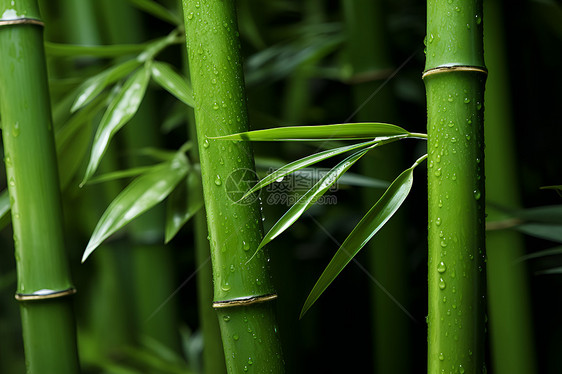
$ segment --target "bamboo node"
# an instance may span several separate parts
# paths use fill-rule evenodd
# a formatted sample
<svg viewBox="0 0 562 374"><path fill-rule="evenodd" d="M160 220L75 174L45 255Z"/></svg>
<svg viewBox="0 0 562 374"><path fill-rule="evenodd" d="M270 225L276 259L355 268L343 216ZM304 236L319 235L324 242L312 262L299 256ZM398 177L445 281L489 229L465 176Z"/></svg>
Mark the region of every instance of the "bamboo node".
<svg viewBox="0 0 562 374"><path fill-rule="evenodd" d="M45 23L40 20L32 18L28 18L22 17L23 18L7 19L0 19L0 26L8 26L26 24L37 25L42 27L46 26L43 24Z"/></svg>
<svg viewBox="0 0 562 374"><path fill-rule="evenodd" d="M252 304L261 303L273 300L279 296L276 294L268 294L266 295L257 296L243 297L229 300L217 301L213 302L212 307L216 309L221 308L225 308L237 306L247 306Z"/></svg>
<svg viewBox="0 0 562 374"><path fill-rule="evenodd" d="M449 72L477 72L486 75L488 74L487 68L478 66L456 65L452 66L441 66L433 68L427 70L422 73L422 79L425 79L427 76L437 74Z"/></svg>
<svg viewBox="0 0 562 374"><path fill-rule="evenodd" d="M30 294L16 293L14 298L19 301L36 301L50 299L58 298L73 295L78 291L72 287L65 290L59 291L45 289L36 291Z"/></svg>

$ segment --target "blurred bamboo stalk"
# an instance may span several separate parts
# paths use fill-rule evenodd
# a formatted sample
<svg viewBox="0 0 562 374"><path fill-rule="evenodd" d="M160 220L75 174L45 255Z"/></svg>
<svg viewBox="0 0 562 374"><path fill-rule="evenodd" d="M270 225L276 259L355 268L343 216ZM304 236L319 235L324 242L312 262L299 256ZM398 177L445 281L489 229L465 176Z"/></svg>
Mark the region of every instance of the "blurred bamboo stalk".
<svg viewBox="0 0 562 374"><path fill-rule="evenodd" d="M384 13L382 1L364 0L344 1L343 5L347 37L347 45L353 73L351 80L354 97L354 110L358 110L356 117L357 121L364 122L374 121L392 123L396 122L396 105L391 86L380 88L392 71ZM410 355L409 319L380 288L373 284L371 297L373 306L372 333L374 344L373 364L377 373L410 372L410 361L399 358ZM404 270L407 263L404 230L404 213L399 211L369 243L370 268L375 278L398 300L402 303L407 300L408 286L408 277ZM386 180L393 180L402 171L401 152L393 144L378 152L374 151L361 163L363 175ZM365 204L370 207L375 204L382 192L366 188L364 194ZM376 96L370 97L376 92Z"/></svg>
<svg viewBox="0 0 562 374"><path fill-rule="evenodd" d="M531 302L525 262L517 261L525 253L523 237L513 229L487 232L487 251L488 309L493 371L498 374L514 374L537 373L531 312ZM494 204L487 205L488 220L493 221L507 218L493 206L508 208L519 208L520 203L519 196L513 123L511 112L508 64L503 22L501 0L484 0L485 30L484 46L486 62L489 72L485 97L487 107L485 112L486 164L486 200Z"/></svg>
<svg viewBox="0 0 562 374"><path fill-rule="evenodd" d="M50 103L43 45L42 23L36 0L1 0L0 5L0 49L2 57L0 61L0 111L3 123L3 139L11 205L18 278L17 298L20 302L27 373L76 373L80 372L77 352L75 323L71 296L75 291L70 276L67 256L64 245L62 212L54 138L52 129Z"/></svg>

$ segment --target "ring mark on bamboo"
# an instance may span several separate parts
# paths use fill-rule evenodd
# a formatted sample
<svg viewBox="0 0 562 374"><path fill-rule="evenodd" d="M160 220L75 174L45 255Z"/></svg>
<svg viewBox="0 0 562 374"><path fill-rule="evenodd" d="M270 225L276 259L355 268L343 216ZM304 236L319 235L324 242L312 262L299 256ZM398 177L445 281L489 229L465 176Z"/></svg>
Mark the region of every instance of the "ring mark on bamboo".
<svg viewBox="0 0 562 374"><path fill-rule="evenodd" d="M40 290L30 294L15 293L15 299L19 301L36 301L64 297L72 295L78 291L73 287L68 289L60 291L48 290Z"/></svg>
<svg viewBox="0 0 562 374"><path fill-rule="evenodd" d="M43 27L44 27L44 23L40 20L32 18L15 18L17 19L0 20L0 26L7 26L24 24L28 24L37 25Z"/></svg>
<svg viewBox="0 0 562 374"><path fill-rule="evenodd" d="M427 76L437 74L451 72L476 72L481 73L487 75L488 73L487 69L483 67L473 66L458 65L454 66L442 66L426 70L422 74L422 79L425 79Z"/></svg>
<svg viewBox="0 0 562 374"><path fill-rule="evenodd" d="M221 308L225 308L237 306L247 306L252 304L261 303L273 300L279 296L276 294L266 294L268 295L246 297L228 300L220 301L213 302L212 306L216 309Z"/></svg>

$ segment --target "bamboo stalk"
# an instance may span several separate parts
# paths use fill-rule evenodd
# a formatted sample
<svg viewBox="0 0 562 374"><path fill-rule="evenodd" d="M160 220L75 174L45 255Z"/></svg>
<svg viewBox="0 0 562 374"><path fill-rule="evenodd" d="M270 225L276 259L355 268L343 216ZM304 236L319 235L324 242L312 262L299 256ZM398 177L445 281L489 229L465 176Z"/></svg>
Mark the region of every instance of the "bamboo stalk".
<svg viewBox="0 0 562 374"><path fill-rule="evenodd" d="M36 0L1 0L0 5L0 50L2 54L0 61L0 109L3 125L3 140L11 201L18 280L16 297L20 302L27 371L31 373L79 373L79 366L76 345L76 335L72 303L69 296L75 292L70 277L62 230L62 214L54 140L53 136L42 33L42 25Z"/></svg>
<svg viewBox="0 0 562 374"><path fill-rule="evenodd" d="M483 56L482 23L482 0L451 1L447 0L429 0L427 4L426 69L423 76L426 87L428 115L428 236L429 246L428 271L429 291L428 314L428 373L463 372L472 373L484 371L485 287L484 256L484 199L483 104L486 73Z"/></svg>
<svg viewBox="0 0 562 374"><path fill-rule="evenodd" d="M392 70L383 13L382 1L364 0L344 1L343 5L349 52L353 73L352 80L355 109L358 110L356 118L359 122L377 121L393 123L397 120L396 105L391 86L381 87ZM373 284L371 296L373 308L372 315L372 330L374 345L373 363L377 373L387 373L394 372L405 373L410 372L410 360L400 360L399 357L408 356L411 349L408 332L410 321L379 287ZM403 271L406 258L403 212L398 212L369 243L370 268L374 277L396 298L403 304L407 297L407 276ZM401 173L401 152L395 145L390 145L369 155L361 163L363 174L376 178L391 180ZM373 206L380 196L380 191L365 188L364 197L367 206Z"/></svg>
<svg viewBox="0 0 562 374"><path fill-rule="evenodd" d="M246 201L237 203L236 185L247 184L254 167L252 152L248 143L228 143L206 138L248 130L248 121L234 1L209 1L183 0L190 71L196 104L195 111L204 196L211 251L214 285L214 305L219 319L227 368L230 373L255 372L283 372L283 362L273 307L271 301L275 292L269 274L267 253L260 253L251 261L247 262L255 251L263 235L261 215L258 201Z"/></svg>
<svg viewBox="0 0 562 374"><path fill-rule="evenodd" d="M517 261L525 253L522 235L512 230L488 231L486 241L488 260L487 264L489 329L491 342L492 362L494 372L499 374L536 373L535 350L532 330L531 303L525 262ZM485 28L485 55L490 74L487 84L485 99L488 105L485 115L485 135L487 140L486 155L486 164L487 176L486 180L487 200L499 206L516 209L520 207L517 173L516 153L514 147L513 119L511 115L510 94L508 72L505 68L508 64L501 6L500 1L486 0L484 6L486 19ZM508 218L488 204L488 220L497 221Z"/></svg>

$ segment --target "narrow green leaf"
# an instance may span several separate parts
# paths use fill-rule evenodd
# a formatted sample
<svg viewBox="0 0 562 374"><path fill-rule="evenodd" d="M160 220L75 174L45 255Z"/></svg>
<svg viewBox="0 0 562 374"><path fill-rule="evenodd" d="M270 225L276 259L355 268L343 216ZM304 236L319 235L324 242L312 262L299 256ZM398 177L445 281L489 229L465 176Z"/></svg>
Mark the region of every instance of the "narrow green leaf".
<svg viewBox="0 0 562 374"><path fill-rule="evenodd" d="M97 97L89 106L71 116L55 134L55 140L59 172L59 178L61 190L64 190L75 176L84 160L91 137L94 116L102 109L105 104L106 95L102 94Z"/></svg>
<svg viewBox="0 0 562 374"><path fill-rule="evenodd" d="M110 58L140 53L146 48L148 43L144 44L130 44L108 45L84 45L62 44L45 41L45 48L47 55L53 56L70 57L78 57L89 56Z"/></svg>
<svg viewBox="0 0 562 374"><path fill-rule="evenodd" d="M157 83L188 106L194 107L193 94L192 89L189 84L186 77L182 76L174 71L170 64L159 62L152 62L151 68L152 76Z"/></svg>
<svg viewBox="0 0 562 374"><path fill-rule="evenodd" d="M173 25L179 26L183 22L177 17L178 16L156 2L151 0L127 0L141 10L154 16L155 17L160 19Z"/></svg>
<svg viewBox="0 0 562 374"><path fill-rule="evenodd" d="M375 140L367 142L359 143L348 146L340 147L320 152L300 159L284 166L266 176L261 180L244 195L243 199L258 190L265 187L278 180L298 170L337 155L350 151L371 146L381 142L381 140ZM403 138L403 134L393 137L397 140Z"/></svg>
<svg viewBox="0 0 562 374"><path fill-rule="evenodd" d="M10 210L11 212L10 197L7 188L0 193L0 229L2 229L8 225L11 221Z"/></svg>
<svg viewBox="0 0 562 374"><path fill-rule="evenodd" d="M71 108L71 112L74 112L90 103L96 96L111 84L124 77L140 66L141 62L135 59L133 59L114 66L88 79L79 87L77 97Z"/></svg>
<svg viewBox="0 0 562 374"><path fill-rule="evenodd" d="M173 44L185 43L185 35L179 32L179 29L175 29L169 34L165 37L157 39L149 43L147 47L142 53L137 56L137 61L145 62L151 60L159 53L164 49L169 46Z"/></svg>
<svg viewBox="0 0 562 374"><path fill-rule="evenodd" d="M200 177L194 173L190 173L185 180L181 182L171 194L167 202L166 215L165 244L167 244L179 231L203 206L203 200L201 183L199 179Z"/></svg>
<svg viewBox="0 0 562 374"><path fill-rule="evenodd" d="M171 193L179 182L186 176L189 169L187 159L182 153L178 153L174 159L168 162L154 166L152 170L137 178L126 187L111 203L100 219L92 235L82 258L82 262L106 239L111 235L131 221L163 200Z"/></svg>
<svg viewBox="0 0 562 374"><path fill-rule="evenodd" d="M368 212L357 225L338 250L322 274L307 298L302 309L300 316L301 318L351 260L384 225L394 214L402 204L410 192L413 182L413 171L417 163L415 165L401 173L377 202Z"/></svg>
<svg viewBox="0 0 562 374"><path fill-rule="evenodd" d="M349 123L347 124L319 125L315 126L297 126L283 127L252 131L217 137L213 137L210 139L229 140L273 141L315 141L365 139L372 139L378 137L386 137L400 135L413 135L406 130L396 125L381 123Z"/></svg>
<svg viewBox="0 0 562 374"><path fill-rule="evenodd" d="M516 226L515 225L514 229L525 234L539 238L557 242L562 243L562 225L558 224L531 223L530 223L520 225Z"/></svg>
<svg viewBox="0 0 562 374"><path fill-rule="evenodd" d="M254 255L264 246L290 227L299 217L315 203L347 170L365 154L370 150L370 148L356 152L342 161L333 168L313 186L313 187L300 197L298 201L279 219L264 237L258 247Z"/></svg>
<svg viewBox="0 0 562 374"><path fill-rule="evenodd" d="M107 173L91 179L87 182L87 185L90 185L120 179L126 178L133 177L143 174L151 170L155 166L143 166L139 167Z"/></svg>
<svg viewBox="0 0 562 374"><path fill-rule="evenodd" d="M537 275L541 275L558 274L562 274L562 267L555 267L557 268L545 269L547 270L537 271L536 273Z"/></svg>
<svg viewBox="0 0 562 374"><path fill-rule="evenodd" d="M144 96L149 79L149 74L148 69L144 68L139 70L128 79L117 96L112 101L104 115L96 132L87 169L82 185L94 174L105 152L110 141L116 132L126 124L136 113Z"/></svg>
<svg viewBox="0 0 562 374"><path fill-rule="evenodd" d="M537 222L562 224L562 205L550 205L520 210L514 213L515 216L525 221Z"/></svg>
<svg viewBox="0 0 562 374"><path fill-rule="evenodd" d="M551 248L549 249L536 252L519 257L515 262L520 262L542 257L550 256L562 254L562 246L558 246L558 247Z"/></svg>

